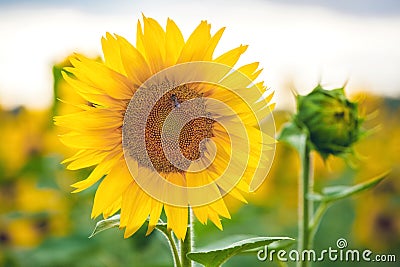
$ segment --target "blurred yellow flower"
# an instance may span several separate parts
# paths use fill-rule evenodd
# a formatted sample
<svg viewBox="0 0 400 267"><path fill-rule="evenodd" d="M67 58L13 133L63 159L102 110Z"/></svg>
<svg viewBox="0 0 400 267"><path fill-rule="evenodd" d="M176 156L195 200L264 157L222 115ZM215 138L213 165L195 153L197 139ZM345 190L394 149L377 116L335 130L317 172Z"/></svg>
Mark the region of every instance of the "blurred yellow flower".
<svg viewBox="0 0 400 267"><path fill-rule="evenodd" d="M39 244L41 240L41 234L40 232L35 230L30 220L28 219L19 219L17 220L13 220L8 226L8 232L10 236L10 241L13 246L27 247L31 247L35 246Z"/></svg>
<svg viewBox="0 0 400 267"><path fill-rule="evenodd" d="M356 150L361 156L362 166L357 173L356 180L361 180L374 175L381 173L386 170L392 170L387 178L383 181L373 190L371 194L356 199L356 217L353 226L356 240L363 245L378 251L386 251L400 244L400 181L398 178L400 174L400 138L400 127L398 119L400 115L399 100L391 99L386 99L376 96L364 94L362 98L361 107L368 118L365 122L367 128L376 130L373 135L368 136L356 145Z"/></svg>
<svg viewBox="0 0 400 267"><path fill-rule="evenodd" d="M380 185L376 187L370 195L361 198L356 201L356 217L354 223L354 231L356 239L359 243L376 251L388 251L392 248L400 245L400 211L398 202L400 193L400 184L398 181L399 169L392 172Z"/></svg>
<svg viewBox="0 0 400 267"><path fill-rule="evenodd" d="M232 68L248 47L242 45L227 52L217 58L213 57L214 51L223 33L224 27L212 36L210 32L211 25L203 20L185 42L180 30L172 20L168 19L165 31L154 19L143 17L144 29L139 21L137 26L136 47L120 36L108 34L102 40L105 64L87 58L81 55L76 55L70 59L73 67L64 69L63 78L90 104L78 105L80 112L54 118L56 125L68 128L72 131L60 137L61 141L68 146L79 150L74 156L64 161L69 163L68 169L74 170L97 165L88 178L73 185L77 192L87 189L107 174L97 189L92 212L92 218L102 214L106 218L121 209L120 228L126 227L125 237L129 237L139 229L149 216L148 234L152 231L157 223L164 207L169 229L173 230L178 238L184 239L187 230L188 218L188 203L183 205L173 205L150 195L137 183L137 179L143 179L149 183L156 182L159 174L168 184L181 188L210 186L209 194L218 196L215 201L196 206L190 205L199 221L204 224L210 219L218 228L223 229L219 217L231 218L223 198L225 194L245 202L242 192L249 192L249 178L254 172L263 149L268 148L259 148L262 143L263 134L255 127L255 118L250 115L266 107L272 96L260 101L255 111L241 101L240 97L220 86L202 84L166 85L170 90L160 97L147 115L143 111L151 99L144 98L132 106L129 102L135 97L139 97L138 91L148 78L169 67L190 62L208 62L220 64ZM215 99L240 109L239 116L251 141L243 140L238 146L248 146L251 153L235 154L231 151L232 137L219 122L224 121L238 131L229 112L221 110L218 119L212 115L215 107L204 102L189 111L189 115L196 112L202 115L186 122L175 144L169 134L173 135L179 122L174 122L167 132L167 143L189 160L195 162L203 168L196 172L185 171L171 162L165 153L166 148L163 137L163 124L173 110L184 110L185 102L204 97ZM252 63L237 69L250 81L246 84L233 84L247 91L247 95L259 100L266 89L262 82L248 88L261 72L258 68L259 63ZM217 179L222 175L229 164L229 157L248 159L248 167L239 174L243 175L232 189L226 190L226 185ZM142 147L132 140L141 124L145 125L144 130L145 141ZM161 187L156 189L169 197L184 198L171 192L164 192L167 188ZM135 115L141 119L137 125L133 123ZM225 81L234 82L229 74ZM146 93L151 95L151 88L145 88ZM143 159L148 154L149 161Z"/></svg>
<svg viewBox="0 0 400 267"><path fill-rule="evenodd" d="M66 201L57 190L48 188L38 188L37 183L32 177L21 177L7 185L3 184L0 187L0 198L1 202L0 211L3 215L0 219L0 245L4 245L10 247L32 247L38 245L46 236L64 236L68 231L69 217L69 207Z"/></svg>
<svg viewBox="0 0 400 267"><path fill-rule="evenodd" d="M17 107L12 110L6 111L0 109L0 121L1 125L0 130L0 138L4 141L0 143L0 171L4 172L4 178L9 179L18 174L18 173L31 157L36 156L41 152L43 144L43 129L47 126L48 117L45 111L40 111L28 110L22 107Z"/></svg>

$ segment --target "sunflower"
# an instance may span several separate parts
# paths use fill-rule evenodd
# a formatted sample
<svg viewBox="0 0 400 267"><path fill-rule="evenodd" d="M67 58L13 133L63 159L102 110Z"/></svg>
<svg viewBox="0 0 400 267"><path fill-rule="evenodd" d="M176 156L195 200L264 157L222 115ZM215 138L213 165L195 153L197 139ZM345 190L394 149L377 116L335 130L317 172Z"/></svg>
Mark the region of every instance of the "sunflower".
<svg viewBox="0 0 400 267"><path fill-rule="evenodd" d="M255 190L266 176L274 142L272 138L261 131L259 121L269 114L273 105L268 105L272 97L262 82L254 82L261 72L258 62L245 65L237 69L232 69L248 46L241 45L217 57L212 56L223 33L224 27L211 36L211 25L203 20L186 41L174 21L168 19L165 31L156 20L143 16L143 26L139 20L137 26L136 47L120 36L108 33L101 39L105 62L100 62L75 54L70 60L72 67L64 68L63 77L90 105L77 105L81 112L55 117L55 124L72 130L59 138L63 143L78 150L75 155L65 160L68 169L73 170L95 166L89 177L72 185L79 192L86 189L102 179L96 191L92 213L93 218L102 215L106 218L120 211L120 227L125 229L125 237L131 236L148 220L148 234L154 229L164 209L168 226L180 240L185 238L188 224L188 211L190 207L199 221L205 225L209 219L222 230L221 217L231 218L224 200L228 195L246 203L243 194Z"/></svg>

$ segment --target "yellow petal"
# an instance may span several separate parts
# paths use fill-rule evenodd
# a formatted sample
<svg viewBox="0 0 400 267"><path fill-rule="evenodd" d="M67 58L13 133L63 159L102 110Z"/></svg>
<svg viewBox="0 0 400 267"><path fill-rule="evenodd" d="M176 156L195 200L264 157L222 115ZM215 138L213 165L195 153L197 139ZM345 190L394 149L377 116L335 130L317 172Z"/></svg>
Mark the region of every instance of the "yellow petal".
<svg viewBox="0 0 400 267"><path fill-rule="evenodd" d="M186 180L182 174L177 172L175 173L174 172L163 175L164 176L166 180L175 185L185 188L187 187L187 183ZM187 192L185 189L184 191L179 193L180 194L173 194L171 199L172 203L187 203L188 201L188 197ZM169 194L170 193L164 190L163 195L165 194Z"/></svg>
<svg viewBox="0 0 400 267"><path fill-rule="evenodd" d="M120 132L114 131L101 132L103 133L95 134L71 132L60 136L60 141L67 146L74 148L83 149L93 149L106 150L110 150L114 148L122 142L122 137Z"/></svg>
<svg viewBox="0 0 400 267"><path fill-rule="evenodd" d="M151 209L149 222L148 227L148 231L147 229L146 235L149 235L154 229L158 222L162 212L163 204L159 201L155 199L152 199Z"/></svg>
<svg viewBox="0 0 400 267"><path fill-rule="evenodd" d="M210 171L209 173L213 180L216 181L221 190L224 190L224 192L245 203L247 203L246 199L244 198L238 189L234 187L232 189L231 186L231 180L229 183L226 181L221 180L223 179L216 180L220 177L221 173L218 172L218 173ZM227 190L230 189L229 191Z"/></svg>
<svg viewBox="0 0 400 267"><path fill-rule="evenodd" d="M211 61L212 59L212 57L216 47L220 40L225 29L226 28L221 28L221 29L217 31L217 32L209 41L208 46L204 54L203 59L205 61Z"/></svg>
<svg viewBox="0 0 400 267"><path fill-rule="evenodd" d="M72 161L67 167L68 170L74 170L86 168L100 163L110 152L109 151L95 150L82 150L84 151L77 156L73 156L76 158L72 160ZM62 162L65 163L66 161Z"/></svg>
<svg viewBox="0 0 400 267"><path fill-rule="evenodd" d="M200 187L207 186L207 195L208 193L207 199L211 199L214 200L222 198L220 191L217 185L209 175L209 170L207 169L200 172L187 172L186 175L187 187ZM189 200L189 204L193 206L197 203L204 201L204 189L202 190L190 190L188 196Z"/></svg>
<svg viewBox="0 0 400 267"><path fill-rule="evenodd" d="M62 161L61 164L64 164L75 160L79 158L83 153L87 152L87 150L83 149L84 150L79 150L77 153L70 157ZM91 150L94 151L96 150Z"/></svg>
<svg viewBox="0 0 400 267"><path fill-rule="evenodd" d="M101 108L93 109L81 112L60 116L56 116L54 119L56 125L64 127L78 131L93 130L110 129L114 129L118 128L122 126L123 118L123 114L120 112L116 112L112 110Z"/></svg>
<svg viewBox="0 0 400 267"><path fill-rule="evenodd" d="M71 64L75 67L73 74L80 80L84 82L93 87L97 88L101 91L116 99L131 99L133 93L132 89L132 85L126 77L119 73L114 71L103 64L87 58L83 56L79 55L75 55L75 58L70 59Z"/></svg>
<svg viewBox="0 0 400 267"><path fill-rule="evenodd" d="M121 59L121 55L119 45L116 39L111 34L107 32L106 34L106 38L102 37L101 41L102 45L102 49L104 54L105 61L105 65L111 69L112 69L124 75L126 75Z"/></svg>
<svg viewBox="0 0 400 267"><path fill-rule="evenodd" d="M94 200L94 203L91 216L94 218L101 214L117 200L121 197L123 193L132 181L133 180L126 165L124 160L120 160L103 180L97 189Z"/></svg>
<svg viewBox="0 0 400 267"><path fill-rule="evenodd" d="M124 38L120 36L117 36L118 43L119 42L123 66L128 76L133 82L137 87L146 81L151 75L150 69L143 55Z"/></svg>
<svg viewBox="0 0 400 267"><path fill-rule="evenodd" d="M209 208L208 215L209 219L221 230L223 230L222 224L220 219L217 213L214 211L210 209Z"/></svg>
<svg viewBox="0 0 400 267"><path fill-rule="evenodd" d="M165 52L165 47L161 44L165 44L165 32L155 19L147 18L143 15L144 31L142 40L148 63L152 72L152 73L156 73L164 68Z"/></svg>
<svg viewBox="0 0 400 267"><path fill-rule="evenodd" d="M128 103L120 100L117 100L109 96L104 92L102 90L89 85L86 83L75 79L70 77L65 71L72 73L76 72L74 68L63 68L66 69L62 73L64 80L76 90L76 92L86 100L91 103L105 107L111 107L115 108L119 110L125 110Z"/></svg>
<svg viewBox="0 0 400 267"><path fill-rule="evenodd" d="M253 80L257 77L252 77L254 73L258 72L257 71L258 65L259 67L259 62L255 62L248 64L244 65L236 70L242 73L248 77L252 80Z"/></svg>
<svg viewBox="0 0 400 267"><path fill-rule="evenodd" d="M220 215L226 218L230 219L231 217L229 212L227 208L223 199L220 199L210 204L210 208L211 208Z"/></svg>
<svg viewBox="0 0 400 267"><path fill-rule="evenodd" d="M144 36L143 35L142 26L140 22L140 20L138 20L137 25L136 43L136 47L141 54L146 58L146 56L143 41Z"/></svg>
<svg viewBox="0 0 400 267"><path fill-rule="evenodd" d="M166 50L165 67L172 66L170 65L176 64L177 60L181 53L183 47L185 43L184 44L184 39L180 30L173 20L169 19L167 21L166 31L165 44Z"/></svg>
<svg viewBox="0 0 400 267"><path fill-rule="evenodd" d="M197 61L202 59L208 45L208 43L211 37L210 34L210 27L212 26L205 21L202 21L199 25L193 32L187 41L182 49L181 54L178 60L178 63L182 63L192 61Z"/></svg>
<svg viewBox="0 0 400 267"><path fill-rule="evenodd" d="M242 202L247 204L248 203L246 199L243 196L238 189L234 188L232 190L228 192L229 195L241 201Z"/></svg>
<svg viewBox="0 0 400 267"><path fill-rule="evenodd" d="M81 74L82 73L75 68L71 67L65 67L62 72L62 75L65 81L77 90L77 91L92 94L103 94L104 92L102 89L94 87L90 85L87 84L91 82L88 80L86 80L86 76ZM75 78L71 78L67 73L71 73L72 74L76 77L81 76L82 80L79 80Z"/></svg>
<svg viewBox="0 0 400 267"><path fill-rule="evenodd" d="M122 201L121 212L121 216L120 227L125 227L124 238L127 238L134 234L143 224L146 220L151 210L151 199L135 182L131 182L131 183L123 194Z"/></svg>
<svg viewBox="0 0 400 267"><path fill-rule="evenodd" d="M120 222L120 226L118 227L122 228L126 227L129 221L130 216L132 211L132 205L134 204L132 200L135 196L139 188L136 183L135 181L131 181L131 182L128 186L124 192L122 198L121 207Z"/></svg>
<svg viewBox="0 0 400 267"><path fill-rule="evenodd" d="M105 219L111 216L117 212L119 209L120 211L122 200L122 195L120 198L116 200L113 204L106 209L105 210L103 213L103 215Z"/></svg>
<svg viewBox="0 0 400 267"><path fill-rule="evenodd" d="M196 207L192 207L194 214L197 218L202 224L206 224L208 219L208 206L200 206Z"/></svg>
<svg viewBox="0 0 400 267"><path fill-rule="evenodd" d="M218 63L224 64L228 66L233 67L237 62L242 54L246 51L248 46L247 45L245 46L242 45L229 51L216 58L214 61Z"/></svg>
<svg viewBox="0 0 400 267"><path fill-rule="evenodd" d="M177 237L179 239L184 240L186 235L188 224L188 208L186 207L177 207L169 205L165 205L164 208L166 213L167 219L167 225L168 229L172 229Z"/></svg>
<svg viewBox="0 0 400 267"><path fill-rule="evenodd" d="M122 153L123 152L118 149L113 151L108 154L100 164L96 166L96 167L91 173L88 178L87 178L72 185L70 186L77 188L73 193L76 193L86 189L91 186L95 183L105 175L109 173L110 171L114 166L122 157Z"/></svg>

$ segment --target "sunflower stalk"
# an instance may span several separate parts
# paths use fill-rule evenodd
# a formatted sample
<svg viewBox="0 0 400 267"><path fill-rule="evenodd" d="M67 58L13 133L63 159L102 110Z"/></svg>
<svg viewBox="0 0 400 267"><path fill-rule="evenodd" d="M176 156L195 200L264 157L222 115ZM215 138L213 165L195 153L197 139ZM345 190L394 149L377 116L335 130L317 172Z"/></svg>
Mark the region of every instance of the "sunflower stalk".
<svg viewBox="0 0 400 267"><path fill-rule="evenodd" d="M173 233L171 229L168 229L167 224L165 223L160 219L158 224L156 225L155 229L159 231L167 240L168 244L170 248L174 263L174 267L180 267L182 266L179 255L178 250L177 243L174 237Z"/></svg>
<svg viewBox="0 0 400 267"><path fill-rule="evenodd" d="M190 267L192 266L192 262L187 256L188 253L192 252L193 246L193 212L191 208L189 208L188 225L188 227L185 238L183 241L181 239L180 243L181 261L182 267Z"/></svg>
<svg viewBox="0 0 400 267"><path fill-rule="evenodd" d="M301 161L302 169L301 178L299 182L299 207L298 211L299 225L298 251L302 251L306 250L311 249L312 245L312 239L310 235L310 227L309 227L313 212L313 201L308 198L309 192L313 192L313 170L311 162L311 156L310 151L307 146L304 150L304 155L301 156ZM304 260L298 262L298 267L308 267L312 265L309 262Z"/></svg>
<svg viewBox="0 0 400 267"><path fill-rule="evenodd" d="M349 196L358 190L365 187L359 186L352 189L348 189L340 192L336 192L337 196L329 199L329 195L324 197L314 193L313 178L313 169L311 155L311 151L315 151L325 160L330 156L339 156L344 157L353 153L353 144L363 135L363 131L360 126L364 120L358 116L358 108L357 104L347 99L344 92L344 87L331 90L324 89L321 85L317 85L308 95L296 95L297 111L290 122L285 125L280 134L279 140L287 143L295 148L299 154L301 162L301 172L299 183L298 249L299 253L307 250L311 250L313 246L313 239L323 216L328 207L330 202L342 198ZM297 267L310 267L312 263L303 259L297 263ZM314 201L321 202L318 208L314 214Z"/></svg>
<svg viewBox="0 0 400 267"><path fill-rule="evenodd" d="M174 238L173 238L171 230L170 230L164 235L166 235L171 251L173 258L174 262L174 266L177 267L182 267L179 256L178 251Z"/></svg>

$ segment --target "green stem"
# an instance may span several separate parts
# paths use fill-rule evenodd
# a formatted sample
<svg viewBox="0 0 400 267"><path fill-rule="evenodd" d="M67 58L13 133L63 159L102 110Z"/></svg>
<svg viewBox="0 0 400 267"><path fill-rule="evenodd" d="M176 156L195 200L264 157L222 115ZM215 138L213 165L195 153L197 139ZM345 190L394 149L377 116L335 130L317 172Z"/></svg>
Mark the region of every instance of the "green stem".
<svg viewBox="0 0 400 267"><path fill-rule="evenodd" d="M312 177L309 173L313 170L310 167L310 150L306 147L303 152L305 154L300 155L302 167L301 174L301 178L299 182L299 204L298 225L299 229L298 246L298 250L300 254L304 250L310 249L309 223L313 209L313 202L308 199L308 195L313 186ZM307 261L299 261L297 267L307 267L311 264Z"/></svg>
<svg viewBox="0 0 400 267"><path fill-rule="evenodd" d="M163 229L155 228L158 230L166 237L170 248L172 253L174 263L174 267L182 267L179 256L177 247L173 236L171 230L161 230Z"/></svg>
<svg viewBox="0 0 400 267"><path fill-rule="evenodd" d="M310 193L314 193L314 173L313 154L309 153L308 152L309 158L309 165L308 180L309 182L308 187L308 191L306 197L308 201L308 206L309 214L308 219L309 223L308 228L309 226L314 219L314 201L308 197ZM308 243L307 248L312 250L313 246L313 236L310 235L309 227L308 230ZM311 262L310 265L311 267Z"/></svg>
<svg viewBox="0 0 400 267"><path fill-rule="evenodd" d="M322 202L318 207L312 220L309 226L309 238L311 242L313 240L320 223L322 218L326 211L329 207L329 204L326 202Z"/></svg>
<svg viewBox="0 0 400 267"><path fill-rule="evenodd" d="M180 267L182 266L180 261L177 247L174 239L172 235L171 231L168 231L167 237L169 242L172 253L173 254L174 264L175 267Z"/></svg>
<svg viewBox="0 0 400 267"><path fill-rule="evenodd" d="M189 267L193 266L191 260L186 257L187 254L192 251L193 245L193 227L192 223L193 219L193 216L191 208L189 208L188 228L187 231L184 241L180 241L180 250L182 267Z"/></svg>

